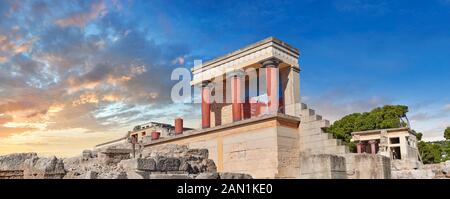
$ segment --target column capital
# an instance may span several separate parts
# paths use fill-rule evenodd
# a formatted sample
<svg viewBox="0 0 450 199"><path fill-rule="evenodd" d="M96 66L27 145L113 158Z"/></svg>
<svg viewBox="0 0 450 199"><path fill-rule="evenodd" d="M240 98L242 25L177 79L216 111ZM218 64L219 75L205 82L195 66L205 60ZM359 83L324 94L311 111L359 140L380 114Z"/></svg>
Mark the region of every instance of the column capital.
<svg viewBox="0 0 450 199"><path fill-rule="evenodd" d="M229 71L225 74L227 74L227 78L240 78L245 77L246 73L241 69L236 69L238 70Z"/></svg>
<svg viewBox="0 0 450 199"><path fill-rule="evenodd" d="M271 59L263 61L262 63L261 61L262 67L263 68L274 68L278 67L278 65L282 62L274 58L271 58Z"/></svg>
<svg viewBox="0 0 450 199"><path fill-rule="evenodd" d="M205 87L211 87L212 81L208 80L205 80L203 81L198 85L202 88Z"/></svg>
<svg viewBox="0 0 450 199"><path fill-rule="evenodd" d="M291 69L295 72L300 73L301 69L296 67L290 66Z"/></svg>
<svg viewBox="0 0 450 199"><path fill-rule="evenodd" d="M376 144L378 142L375 140L369 140L368 143L371 144Z"/></svg>

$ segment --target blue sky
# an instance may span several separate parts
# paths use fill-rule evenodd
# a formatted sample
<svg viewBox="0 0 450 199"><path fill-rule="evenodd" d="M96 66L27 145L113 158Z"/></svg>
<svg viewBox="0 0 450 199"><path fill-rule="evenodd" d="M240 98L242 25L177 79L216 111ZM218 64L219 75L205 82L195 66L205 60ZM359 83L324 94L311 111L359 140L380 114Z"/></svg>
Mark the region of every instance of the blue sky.
<svg viewBox="0 0 450 199"><path fill-rule="evenodd" d="M302 100L332 121L352 112L368 111L375 107L386 104L404 104L410 107L409 117L413 128L424 133L424 138L431 140L441 139L445 127L450 125L450 56L450 0L413 1L359 0L251 1L145 1L129 0L61 1L47 0L24 1L0 0L0 122L0 153L34 150L47 155L59 149L63 155L78 153L80 149L90 147L96 143L121 136L135 124L150 121L172 122L175 116L185 117L188 125L198 127L200 115L197 107L188 105L171 105L169 98L170 89L174 82L170 80L170 72L177 67L191 67L194 59L208 60L270 36L276 37L300 49L301 81L301 92ZM70 147L63 150L62 145Z"/></svg>

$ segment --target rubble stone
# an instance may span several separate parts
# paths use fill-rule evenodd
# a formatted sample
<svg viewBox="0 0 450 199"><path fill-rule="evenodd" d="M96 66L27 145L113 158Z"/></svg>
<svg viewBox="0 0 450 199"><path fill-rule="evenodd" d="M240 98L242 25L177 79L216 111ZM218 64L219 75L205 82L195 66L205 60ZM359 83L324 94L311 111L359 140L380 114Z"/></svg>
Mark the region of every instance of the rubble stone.
<svg viewBox="0 0 450 199"><path fill-rule="evenodd" d="M62 159L59 159L53 156L54 157L48 158L43 158L35 157L25 160L24 165L24 178L27 179L61 179L65 176L66 172L64 168L64 164Z"/></svg>
<svg viewBox="0 0 450 199"><path fill-rule="evenodd" d="M132 159L122 160L118 165L127 170L137 170L148 171L152 171L156 170L156 164L155 160L151 159L150 159L134 158L136 159Z"/></svg>
<svg viewBox="0 0 450 199"><path fill-rule="evenodd" d="M149 178L149 174L148 172L136 171L128 171L126 172L127 178L128 179L147 179Z"/></svg>
<svg viewBox="0 0 450 199"><path fill-rule="evenodd" d="M82 158L83 160L87 160L91 158L94 158L93 152L90 150L83 150L82 154Z"/></svg>
<svg viewBox="0 0 450 199"><path fill-rule="evenodd" d="M190 175L186 174L150 174L149 177L149 179L192 179L192 177Z"/></svg>
<svg viewBox="0 0 450 199"><path fill-rule="evenodd" d="M215 172L211 173L201 173L194 178L197 179L219 179L220 175L219 177L219 173Z"/></svg>
<svg viewBox="0 0 450 199"><path fill-rule="evenodd" d="M99 155L98 157L100 161L104 164L109 165L115 165L121 161L122 160L126 159L130 159L130 153L133 151L129 149L108 148L107 148L103 150L101 150Z"/></svg>
<svg viewBox="0 0 450 199"><path fill-rule="evenodd" d="M220 179L251 179L253 178L249 175L247 174L237 173L233 173L225 172L223 173L219 173Z"/></svg>
<svg viewBox="0 0 450 199"><path fill-rule="evenodd" d="M181 162L179 158L161 157L157 159L157 170L160 171L178 171L180 167L180 164Z"/></svg>

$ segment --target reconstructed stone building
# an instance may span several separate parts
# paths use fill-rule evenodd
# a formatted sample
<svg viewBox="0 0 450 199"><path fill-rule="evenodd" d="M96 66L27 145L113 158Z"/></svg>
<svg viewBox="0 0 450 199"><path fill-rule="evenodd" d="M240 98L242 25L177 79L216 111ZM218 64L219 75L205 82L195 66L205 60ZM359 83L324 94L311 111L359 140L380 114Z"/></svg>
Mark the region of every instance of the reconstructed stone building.
<svg viewBox="0 0 450 199"><path fill-rule="evenodd" d="M324 154L343 155L349 152L348 148L329 134L324 133L322 129L329 126L329 122L300 102L300 70L298 59L300 54L299 50L277 39L271 37L205 63L192 69L193 77L191 84L202 88L202 128L190 131L171 137L154 140L145 144L144 150L153 150L168 144L180 144L195 148L205 148L209 150L209 157L215 161L218 171L245 173L251 174L254 178L301 178L303 173L305 178L323 177L323 173L319 174L314 170L308 170L308 160L321 161L329 161L329 156L318 156L300 161L300 156L307 157L314 155ZM324 175L346 177L346 167L344 157L339 157L341 166L339 171L334 171L334 162L328 164ZM252 85L256 84L257 91L251 91ZM305 165L300 172L301 163ZM224 101L217 100L217 96ZM338 172L342 175L334 175ZM214 97L215 101L209 100Z"/></svg>
<svg viewBox="0 0 450 199"><path fill-rule="evenodd" d="M421 167L422 163L421 163L419 151L417 146L418 142L416 137L416 133L412 131L409 127L405 127L401 128L397 128L376 130L372 130L352 133L352 141L357 143L357 149L358 153L365 153L378 154L392 158L391 159L392 165L394 169L400 170L405 169L416 169Z"/></svg>
<svg viewBox="0 0 450 199"><path fill-rule="evenodd" d="M139 151L145 154L171 144L186 145L190 148L197 148L208 149L208 157L215 162L218 172L248 173L255 178L390 178L390 165L389 158L378 155L372 155L350 154L347 146L322 130L331 124L300 101L300 67L298 61L300 54L299 50L275 38L271 37L251 45L192 68L193 78L190 85L201 90L202 129L184 130L171 136L161 137L143 142L143 149Z"/></svg>

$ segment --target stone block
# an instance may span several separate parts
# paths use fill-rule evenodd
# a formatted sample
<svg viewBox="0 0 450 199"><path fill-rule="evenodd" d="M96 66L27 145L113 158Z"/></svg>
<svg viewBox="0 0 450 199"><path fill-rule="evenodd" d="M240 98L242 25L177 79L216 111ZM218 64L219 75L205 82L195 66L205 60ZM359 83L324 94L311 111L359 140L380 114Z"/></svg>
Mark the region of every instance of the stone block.
<svg viewBox="0 0 450 199"><path fill-rule="evenodd" d="M127 171L126 173L127 179L148 179L150 174L150 172L140 171Z"/></svg>
<svg viewBox="0 0 450 199"><path fill-rule="evenodd" d="M156 169L156 164L155 160L151 159L135 158L136 159L131 159L121 160L119 164L117 165L127 170L132 170L151 171L155 171Z"/></svg>
<svg viewBox="0 0 450 199"><path fill-rule="evenodd" d="M224 173L219 173L220 180L221 179L252 179L252 176L247 174L238 173L222 172Z"/></svg>
<svg viewBox="0 0 450 199"><path fill-rule="evenodd" d="M194 178L197 179L219 179L220 175L219 177L219 173L215 172L211 173L201 173Z"/></svg>
<svg viewBox="0 0 450 199"><path fill-rule="evenodd" d="M380 155L364 154L357 154L353 153L351 154L346 154L345 156L347 163L348 161L347 168L347 172L348 178L355 179L391 179L391 165L390 160L388 157Z"/></svg>
<svg viewBox="0 0 450 199"><path fill-rule="evenodd" d="M82 155L82 160L86 160L85 161L89 159L94 158L94 155L92 151L90 150L83 150Z"/></svg>
<svg viewBox="0 0 450 199"><path fill-rule="evenodd" d="M436 176L435 175L432 170L425 170L422 169L418 170L410 170L396 171L392 171L392 179L432 179Z"/></svg>
<svg viewBox="0 0 450 199"><path fill-rule="evenodd" d="M328 154L320 154L314 155L300 154L300 178L311 179L346 179L346 171L345 158L341 156L334 155Z"/></svg>
<svg viewBox="0 0 450 199"><path fill-rule="evenodd" d="M24 178L27 179L61 179L65 176L66 172L64 166L63 160L55 157L45 158L34 157L30 159L25 160L23 168L24 168Z"/></svg>
<svg viewBox="0 0 450 199"><path fill-rule="evenodd" d="M111 148L108 148L101 150L99 155L98 156L99 159L101 163L108 165L115 165L121 161L125 159L130 159L130 155L132 151L133 150L127 149Z"/></svg>
<svg viewBox="0 0 450 199"><path fill-rule="evenodd" d="M87 171L84 176L84 179L97 179L98 175L98 173L94 171Z"/></svg>
<svg viewBox="0 0 450 199"><path fill-rule="evenodd" d="M157 161L156 169L159 171L178 171L180 167L181 163L180 159L179 158L163 157L159 157Z"/></svg>
<svg viewBox="0 0 450 199"><path fill-rule="evenodd" d="M155 174L153 173L149 175L149 179L192 179L192 177L190 175L186 174Z"/></svg>

